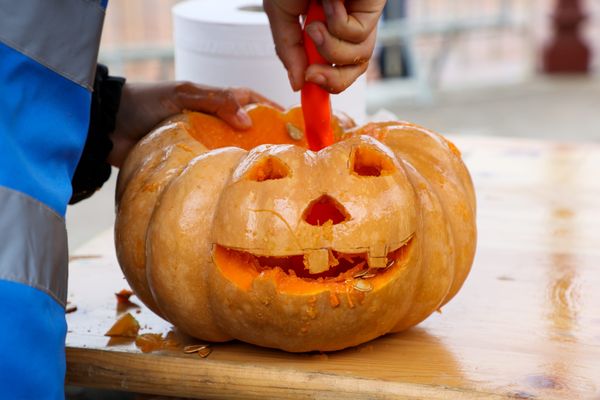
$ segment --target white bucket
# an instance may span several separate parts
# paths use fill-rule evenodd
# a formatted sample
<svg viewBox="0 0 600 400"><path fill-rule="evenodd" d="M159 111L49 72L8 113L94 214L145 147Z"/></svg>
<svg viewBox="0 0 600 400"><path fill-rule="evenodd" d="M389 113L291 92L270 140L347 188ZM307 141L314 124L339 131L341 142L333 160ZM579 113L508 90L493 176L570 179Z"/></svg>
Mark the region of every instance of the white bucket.
<svg viewBox="0 0 600 400"><path fill-rule="evenodd" d="M294 93L289 84L286 71L276 55L267 17L262 10L261 0L189 0L173 6L175 56L175 77L179 80L188 80L203 84L225 87L236 86L243 86L251 88L287 107L299 104L300 100L299 93ZM348 89L339 95L332 95L332 105L334 109L345 112L358 122L364 121L366 114L366 79L364 74Z"/></svg>

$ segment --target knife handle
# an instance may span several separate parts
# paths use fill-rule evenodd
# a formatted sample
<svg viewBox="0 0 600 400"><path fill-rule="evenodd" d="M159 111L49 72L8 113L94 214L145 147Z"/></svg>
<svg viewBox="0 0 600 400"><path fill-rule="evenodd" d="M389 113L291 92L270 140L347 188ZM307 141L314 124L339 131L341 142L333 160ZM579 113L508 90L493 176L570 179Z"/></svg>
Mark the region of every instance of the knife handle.
<svg viewBox="0 0 600 400"><path fill-rule="evenodd" d="M301 91L301 101L305 126L305 132L308 144L310 150L317 151L329 145L333 144L333 132L331 126L331 109L330 96L328 92L312 82L305 82ZM303 29L303 36L304 46L309 65L316 64L328 64L318 51L314 43L306 31L306 26L315 21L320 21L325 22L326 20L322 4L317 0L311 0L309 6Z"/></svg>

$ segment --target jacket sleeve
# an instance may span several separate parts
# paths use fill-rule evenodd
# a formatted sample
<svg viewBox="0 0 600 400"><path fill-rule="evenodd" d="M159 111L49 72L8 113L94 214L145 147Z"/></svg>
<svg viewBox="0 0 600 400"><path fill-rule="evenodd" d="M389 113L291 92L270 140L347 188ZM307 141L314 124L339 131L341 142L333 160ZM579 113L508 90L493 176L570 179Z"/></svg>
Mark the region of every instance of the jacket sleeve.
<svg viewBox="0 0 600 400"><path fill-rule="evenodd" d="M90 120L87 137L83 152L72 179L73 192L69 204L74 204L91 196L107 181L111 173L111 166L106 160L112 148L112 143L108 135L115 130L116 118L119 107L122 89L125 82L125 78L109 76L107 67L98 63L95 78L91 106Z"/></svg>

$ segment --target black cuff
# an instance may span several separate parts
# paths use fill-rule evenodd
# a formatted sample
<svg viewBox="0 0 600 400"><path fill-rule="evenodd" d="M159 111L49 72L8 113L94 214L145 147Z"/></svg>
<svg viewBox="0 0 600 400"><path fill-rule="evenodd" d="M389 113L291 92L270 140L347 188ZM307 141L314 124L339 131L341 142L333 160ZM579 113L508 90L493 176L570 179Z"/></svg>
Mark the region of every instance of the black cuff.
<svg viewBox="0 0 600 400"><path fill-rule="evenodd" d="M86 141L83 153L75 171L72 181L73 193L68 204L74 204L89 197L99 189L108 179L111 173L111 167L106 160L113 146L109 136L115 129L116 123L116 117L119 107L122 89L125 82L125 78L108 76L108 67L98 64L97 66L91 104L90 122Z"/></svg>

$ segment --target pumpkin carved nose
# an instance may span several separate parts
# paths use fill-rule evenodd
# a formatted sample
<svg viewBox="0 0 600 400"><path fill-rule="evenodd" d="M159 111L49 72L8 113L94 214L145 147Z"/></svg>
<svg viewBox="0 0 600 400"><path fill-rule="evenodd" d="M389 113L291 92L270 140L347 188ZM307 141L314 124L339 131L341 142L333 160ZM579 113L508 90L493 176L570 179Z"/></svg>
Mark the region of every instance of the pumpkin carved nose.
<svg viewBox="0 0 600 400"><path fill-rule="evenodd" d="M342 204L333 198L327 195L323 195L310 203L303 213L303 219L309 224L315 226L320 226L329 221L334 225L350 220L350 216L349 214Z"/></svg>

